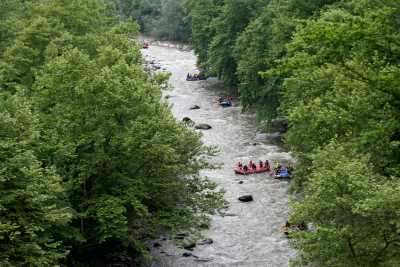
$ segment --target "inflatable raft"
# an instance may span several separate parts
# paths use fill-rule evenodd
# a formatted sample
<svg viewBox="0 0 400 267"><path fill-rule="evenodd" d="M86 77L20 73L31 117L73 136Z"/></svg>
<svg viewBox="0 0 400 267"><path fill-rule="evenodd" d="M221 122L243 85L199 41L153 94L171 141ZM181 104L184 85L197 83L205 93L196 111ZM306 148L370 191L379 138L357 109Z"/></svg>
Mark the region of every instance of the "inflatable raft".
<svg viewBox="0 0 400 267"><path fill-rule="evenodd" d="M219 104L223 107L228 107L232 106L232 102L228 100L226 101L227 100L219 102Z"/></svg>
<svg viewBox="0 0 400 267"><path fill-rule="evenodd" d="M291 178L291 174L287 171L289 170L281 170L278 175L275 171L270 172L270 176L276 179L289 179Z"/></svg>
<svg viewBox="0 0 400 267"><path fill-rule="evenodd" d="M271 170L265 167L261 167L259 166L258 165L256 169L252 169L250 168L246 171L245 172L243 168L239 168L237 165L234 169L234 171L236 174L245 175L260 173L262 173L270 171Z"/></svg>

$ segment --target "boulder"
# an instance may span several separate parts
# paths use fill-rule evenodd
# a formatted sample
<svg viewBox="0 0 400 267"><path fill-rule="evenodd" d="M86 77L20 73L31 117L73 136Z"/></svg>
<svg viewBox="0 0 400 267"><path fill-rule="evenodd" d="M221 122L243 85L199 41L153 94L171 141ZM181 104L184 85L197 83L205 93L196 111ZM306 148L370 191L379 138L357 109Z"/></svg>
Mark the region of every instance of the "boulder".
<svg viewBox="0 0 400 267"><path fill-rule="evenodd" d="M203 224L200 224L200 228L203 229L209 229L209 224L205 223L201 223Z"/></svg>
<svg viewBox="0 0 400 267"><path fill-rule="evenodd" d="M188 117L184 117L182 120L183 123L188 126L192 126L196 123Z"/></svg>
<svg viewBox="0 0 400 267"><path fill-rule="evenodd" d="M156 242L153 244L154 249L155 248L158 248L162 246L160 243Z"/></svg>
<svg viewBox="0 0 400 267"><path fill-rule="evenodd" d="M184 257L190 257L195 256L191 253L189 252L185 252L181 255Z"/></svg>
<svg viewBox="0 0 400 267"><path fill-rule="evenodd" d="M196 105L194 105L190 107L190 110L195 110L200 109L200 106Z"/></svg>
<svg viewBox="0 0 400 267"><path fill-rule="evenodd" d="M200 245L208 245L213 243L213 240L209 238L207 238L203 240L198 243Z"/></svg>
<svg viewBox="0 0 400 267"><path fill-rule="evenodd" d="M207 130L211 129L212 127L210 125L203 123L199 124L198 123L195 127L196 129Z"/></svg>
<svg viewBox="0 0 400 267"><path fill-rule="evenodd" d="M270 124L273 129L281 133L283 133L287 132L288 128L288 123L286 119L282 118L276 118L272 120L271 120Z"/></svg>
<svg viewBox="0 0 400 267"><path fill-rule="evenodd" d="M244 202L249 202L253 201L253 199L252 195L246 195L239 197L238 200Z"/></svg>
<svg viewBox="0 0 400 267"><path fill-rule="evenodd" d="M195 261L200 262L208 262L214 260L211 258L196 258Z"/></svg>
<svg viewBox="0 0 400 267"><path fill-rule="evenodd" d="M244 182L243 181L239 181L238 184L243 184Z"/></svg>
<svg viewBox="0 0 400 267"><path fill-rule="evenodd" d="M232 213L222 213L221 216L224 217L233 217L238 216L236 214Z"/></svg>
<svg viewBox="0 0 400 267"><path fill-rule="evenodd" d="M187 242L187 243L183 245L183 248L187 250L194 250L192 249L196 247L196 243L194 242Z"/></svg>

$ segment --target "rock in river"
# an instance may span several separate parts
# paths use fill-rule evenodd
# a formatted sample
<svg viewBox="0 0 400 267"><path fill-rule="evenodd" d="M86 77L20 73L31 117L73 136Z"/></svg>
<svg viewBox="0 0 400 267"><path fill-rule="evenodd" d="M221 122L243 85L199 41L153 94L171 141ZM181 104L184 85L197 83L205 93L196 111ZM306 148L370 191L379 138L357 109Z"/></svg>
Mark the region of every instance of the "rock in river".
<svg viewBox="0 0 400 267"><path fill-rule="evenodd" d="M207 238L203 240L198 243L200 245L208 245L213 243L213 240L209 238Z"/></svg>
<svg viewBox="0 0 400 267"><path fill-rule="evenodd" d="M183 248L187 250L194 250L192 249L196 247L196 243L194 242L187 242L187 243L183 245Z"/></svg>
<svg viewBox="0 0 400 267"><path fill-rule="evenodd" d="M154 249L155 248L158 248L162 246L160 243L156 242L153 244Z"/></svg>
<svg viewBox="0 0 400 267"><path fill-rule="evenodd" d="M193 253L187 252L185 252L181 255L184 257L195 257L195 255L191 254Z"/></svg>
<svg viewBox="0 0 400 267"><path fill-rule="evenodd" d="M194 105L190 107L190 110L195 110L200 109L200 106L196 105Z"/></svg>
<svg viewBox="0 0 400 267"><path fill-rule="evenodd" d="M196 123L188 117L184 117L182 120L183 123L188 126L192 126Z"/></svg>
<svg viewBox="0 0 400 267"><path fill-rule="evenodd" d="M252 195L245 195L238 198L238 199L243 202L249 202L253 201L253 199Z"/></svg>
<svg viewBox="0 0 400 267"><path fill-rule="evenodd" d="M271 121L271 127L277 131L281 133L286 133L288 129L288 121L284 118L277 118L272 120Z"/></svg>
<svg viewBox="0 0 400 267"><path fill-rule="evenodd" d="M210 125L203 123L199 124L194 127L197 129L208 130L212 128Z"/></svg>

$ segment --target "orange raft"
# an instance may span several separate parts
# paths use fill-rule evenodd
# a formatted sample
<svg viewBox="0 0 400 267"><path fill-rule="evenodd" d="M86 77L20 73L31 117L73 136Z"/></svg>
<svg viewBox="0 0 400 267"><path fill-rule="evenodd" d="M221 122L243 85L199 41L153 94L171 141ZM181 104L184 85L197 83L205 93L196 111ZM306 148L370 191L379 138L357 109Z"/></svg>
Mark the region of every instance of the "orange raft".
<svg viewBox="0 0 400 267"><path fill-rule="evenodd" d="M269 168L265 167L266 166L261 167L258 165L257 164L256 169L250 168L246 171L241 167L236 166L234 169L234 171L236 174L245 175L260 173L269 172L270 170Z"/></svg>

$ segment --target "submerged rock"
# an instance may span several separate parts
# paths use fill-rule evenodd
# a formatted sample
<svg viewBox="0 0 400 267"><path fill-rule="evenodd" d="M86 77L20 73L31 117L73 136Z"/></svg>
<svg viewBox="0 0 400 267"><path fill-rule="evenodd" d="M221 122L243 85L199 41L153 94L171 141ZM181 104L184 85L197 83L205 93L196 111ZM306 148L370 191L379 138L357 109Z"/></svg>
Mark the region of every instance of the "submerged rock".
<svg viewBox="0 0 400 267"><path fill-rule="evenodd" d="M192 126L196 123L188 117L184 117L182 120L183 123L188 126Z"/></svg>
<svg viewBox="0 0 400 267"><path fill-rule="evenodd" d="M203 123L199 124L194 127L197 129L205 130L208 130L212 128L210 125Z"/></svg>
<svg viewBox="0 0 400 267"><path fill-rule="evenodd" d="M185 252L181 255L184 257L193 257L195 256L191 253L189 252Z"/></svg>
<svg viewBox="0 0 400 267"><path fill-rule="evenodd" d="M226 217L231 217L238 216L236 214L232 213L222 213L221 216Z"/></svg>
<svg viewBox="0 0 400 267"><path fill-rule="evenodd" d="M207 238L203 240L198 243L200 245L208 245L213 243L213 240L209 238Z"/></svg>
<svg viewBox="0 0 400 267"><path fill-rule="evenodd" d="M192 249L196 247L196 243L194 242L189 242L183 245L183 247L184 249L189 250L194 250Z"/></svg>
<svg viewBox="0 0 400 267"><path fill-rule="evenodd" d="M202 223L201 225L200 223L200 228L205 229L209 229L209 224L207 223Z"/></svg>
<svg viewBox="0 0 400 267"><path fill-rule="evenodd" d="M239 197L238 200L244 202L249 202L253 201L253 199L252 195L246 195Z"/></svg>
<svg viewBox="0 0 400 267"><path fill-rule="evenodd" d="M160 243L156 242L153 244L154 249L155 248L158 248L162 246Z"/></svg>
<svg viewBox="0 0 400 267"><path fill-rule="evenodd" d="M192 110L194 110L202 108L198 105L194 105L189 108Z"/></svg>
<svg viewBox="0 0 400 267"><path fill-rule="evenodd" d="M214 260L211 258L196 258L195 261L200 262L208 262Z"/></svg>

